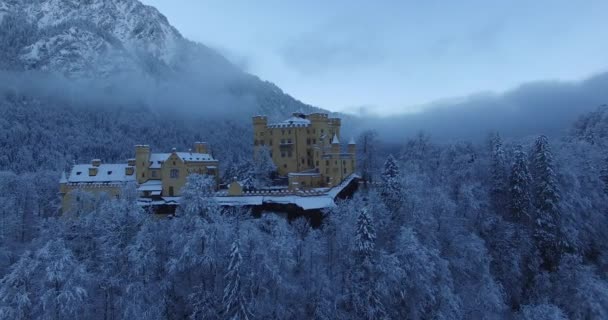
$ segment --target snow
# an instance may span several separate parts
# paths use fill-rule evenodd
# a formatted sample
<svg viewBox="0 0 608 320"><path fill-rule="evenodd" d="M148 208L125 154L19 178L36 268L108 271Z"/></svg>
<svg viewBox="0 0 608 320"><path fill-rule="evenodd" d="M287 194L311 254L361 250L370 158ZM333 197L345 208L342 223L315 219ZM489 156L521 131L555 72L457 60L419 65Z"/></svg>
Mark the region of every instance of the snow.
<svg viewBox="0 0 608 320"><path fill-rule="evenodd" d="M353 137L351 137L348 143L350 145L355 145L356 143Z"/></svg>
<svg viewBox="0 0 608 320"><path fill-rule="evenodd" d="M186 162L193 162L214 161L218 161L209 154L197 153L183 152L176 152L177 156L181 159ZM150 153L150 161L151 163L150 168L155 169L161 168L162 162L166 161L173 153Z"/></svg>
<svg viewBox="0 0 608 320"><path fill-rule="evenodd" d="M332 144L339 144L340 142L336 134L334 134L334 136L332 140Z"/></svg>
<svg viewBox="0 0 608 320"><path fill-rule="evenodd" d="M270 124L267 126L273 128L288 127L305 127L310 125L310 120L298 117L292 117L285 120L284 121L277 123Z"/></svg>
<svg viewBox="0 0 608 320"><path fill-rule="evenodd" d="M139 186L138 191L162 191L162 181L160 180L148 180Z"/></svg>
<svg viewBox="0 0 608 320"><path fill-rule="evenodd" d="M92 182L96 183L113 182L126 182L135 181L135 173L131 175L126 175L125 169L129 166L126 164L102 164L98 167L94 167L89 164L82 164L78 165L74 165L68 178L68 183L88 183ZM97 168L98 172L95 176L89 176L89 168Z"/></svg>

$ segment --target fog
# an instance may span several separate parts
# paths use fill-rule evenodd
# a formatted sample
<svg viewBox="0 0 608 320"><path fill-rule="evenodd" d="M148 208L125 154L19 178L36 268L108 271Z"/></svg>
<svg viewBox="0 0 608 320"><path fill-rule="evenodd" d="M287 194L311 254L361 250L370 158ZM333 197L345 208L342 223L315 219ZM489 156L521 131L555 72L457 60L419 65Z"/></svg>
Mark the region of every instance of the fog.
<svg viewBox="0 0 608 320"><path fill-rule="evenodd" d="M499 131L503 136L515 138L541 134L557 136L566 132L579 115L595 109L600 105L608 103L608 73L602 73L581 82L570 82L548 81L525 84L513 90L500 94L487 93L474 95L455 101L444 101L427 106L423 111L413 114L389 117L375 117L362 121L360 127L377 130L381 137L390 142L398 142L421 131L431 135L433 139L442 141L467 140L477 140L484 139L490 131Z"/></svg>

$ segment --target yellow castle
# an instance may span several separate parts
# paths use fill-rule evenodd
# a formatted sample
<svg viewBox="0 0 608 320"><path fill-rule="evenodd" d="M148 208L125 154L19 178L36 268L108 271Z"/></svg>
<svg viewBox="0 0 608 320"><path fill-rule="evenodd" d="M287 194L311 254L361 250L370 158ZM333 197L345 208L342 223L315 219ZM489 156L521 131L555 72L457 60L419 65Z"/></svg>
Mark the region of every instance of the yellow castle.
<svg viewBox="0 0 608 320"><path fill-rule="evenodd" d="M219 162L210 155L207 143L201 142L196 142L193 149L186 152L178 152L174 149L168 153L152 153L149 145L135 145L135 158L129 159L125 164L105 164L99 159L95 159L89 164L74 165L71 170L69 176L63 175L60 181L60 194L62 198L62 206L63 212L67 212L76 204L82 200L76 191L84 191L98 197L104 195L114 197L119 197L121 191L127 184L132 183L136 186L140 197L147 198L160 198L164 199L181 196L181 188L185 185L187 176L193 173L211 175L219 182Z"/></svg>
<svg viewBox="0 0 608 320"><path fill-rule="evenodd" d="M336 186L347 177L354 173L356 165L355 155L356 149L355 141L351 139L344 151L340 141L341 118L330 118L326 113L315 113L309 114L293 113L291 117L281 122L269 124L266 116L253 116L254 138L254 154L262 147L268 148L273 161L277 168L279 175L288 177L289 187L295 189Z"/></svg>

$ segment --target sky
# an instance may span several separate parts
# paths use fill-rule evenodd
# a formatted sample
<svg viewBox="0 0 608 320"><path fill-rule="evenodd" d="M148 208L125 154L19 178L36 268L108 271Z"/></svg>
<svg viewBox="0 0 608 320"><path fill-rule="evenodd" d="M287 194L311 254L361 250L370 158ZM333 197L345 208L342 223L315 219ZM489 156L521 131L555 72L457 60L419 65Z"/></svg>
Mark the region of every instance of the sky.
<svg viewBox="0 0 608 320"><path fill-rule="evenodd" d="M382 115L389 115L420 111L439 102L456 100L484 93L500 93L515 89L522 84L538 81L579 81L608 70L608 18L608 1L526 0L394 1L331 0L286 1L274 0L141 0L146 4L155 6L185 37L212 47L248 72L275 83L287 93L304 102L333 111Z"/></svg>

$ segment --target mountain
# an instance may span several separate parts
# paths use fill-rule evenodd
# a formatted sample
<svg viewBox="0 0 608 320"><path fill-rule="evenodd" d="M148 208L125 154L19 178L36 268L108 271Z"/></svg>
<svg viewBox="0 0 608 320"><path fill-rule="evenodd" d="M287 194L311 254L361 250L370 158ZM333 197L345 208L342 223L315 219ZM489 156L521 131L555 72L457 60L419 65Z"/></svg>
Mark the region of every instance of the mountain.
<svg viewBox="0 0 608 320"><path fill-rule="evenodd" d="M132 90L143 94L169 90L164 95L190 96L198 100L197 109L223 108L218 102L230 105L225 107L237 108L236 104L247 104L247 108L238 110L249 114L265 113L278 118L295 111L311 112L320 110L297 100L286 94L274 84L264 81L239 69L211 48L185 39L158 10L134 0L0 0L0 69L17 72L30 71L58 74L71 81L75 79L94 79L108 87L121 87L125 82L140 86Z"/></svg>

